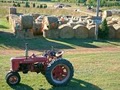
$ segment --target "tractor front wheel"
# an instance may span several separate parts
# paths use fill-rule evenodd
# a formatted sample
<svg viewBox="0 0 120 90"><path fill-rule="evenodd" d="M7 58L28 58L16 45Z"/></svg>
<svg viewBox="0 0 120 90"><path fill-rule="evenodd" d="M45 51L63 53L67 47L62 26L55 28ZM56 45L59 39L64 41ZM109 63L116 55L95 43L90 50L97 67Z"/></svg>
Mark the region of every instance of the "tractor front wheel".
<svg viewBox="0 0 120 90"><path fill-rule="evenodd" d="M63 86L67 85L68 82L72 79L74 71L73 68L72 64L68 61L64 59L59 59L61 60L56 60L53 62L51 62L48 66L46 70L46 74L45 75L47 80L51 85L56 86Z"/></svg>
<svg viewBox="0 0 120 90"><path fill-rule="evenodd" d="M9 72L6 76L6 81L8 85L15 85L19 84L20 80L21 80L20 76L18 72Z"/></svg>

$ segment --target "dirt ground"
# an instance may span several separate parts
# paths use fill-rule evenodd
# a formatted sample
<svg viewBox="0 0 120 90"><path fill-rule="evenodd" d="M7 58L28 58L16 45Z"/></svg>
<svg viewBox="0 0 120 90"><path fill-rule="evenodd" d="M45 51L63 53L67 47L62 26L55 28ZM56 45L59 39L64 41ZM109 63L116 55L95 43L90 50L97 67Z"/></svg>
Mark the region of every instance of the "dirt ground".
<svg viewBox="0 0 120 90"><path fill-rule="evenodd" d="M118 47L104 47L100 48L84 48L70 49L63 49L63 51L67 54L78 53L82 54L89 53L96 53L109 52L120 52L120 48ZM0 50L0 54L3 55L9 55L7 54L12 55L17 55L18 53L18 57L20 55L24 55L24 50L20 50L12 49L11 50L9 49L7 50ZM33 53L38 54L42 54L43 51L39 51L29 50L29 55L31 55Z"/></svg>

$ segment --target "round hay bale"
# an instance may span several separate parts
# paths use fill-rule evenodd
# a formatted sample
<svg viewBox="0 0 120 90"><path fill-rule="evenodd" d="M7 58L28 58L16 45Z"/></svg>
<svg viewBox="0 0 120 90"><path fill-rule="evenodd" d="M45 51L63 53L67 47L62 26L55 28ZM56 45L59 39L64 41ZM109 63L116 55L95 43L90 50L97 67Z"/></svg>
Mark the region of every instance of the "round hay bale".
<svg viewBox="0 0 120 90"><path fill-rule="evenodd" d="M111 39L115 38L115 31L116 31L114 27L110 25L108 25L109 31L109 38Z"/></svg>
<svg viewBox="0 0 120 90"><path fill-rule="evenodd" d="M106 21L111 21L112 19L112 17L108 17L107 16Z"/></svg>
<svg viewBox="0 0 120 90"><path fill-rule="evenodd" d="M95 38L95 25L89 25L87 26L88 30L88 37L91 38Z"/></svg>
<svg viewBox="0 0 120 90"><path fill-rule="evenodd" d="M32 29L33 25L33 16L31 15L22 15L20 16L21 24L22 28L25 29Z"/></svg>
<svg viewBox="0 0 120 90"><path fill-rule="evenodd" d="M64 24L60 26L59 25L60 34L60 38L73 38L74 36L74 31L70 25Z"/></svg>
<svg viewBox="0 0 120 90"><path fill-rule="evenodd" d="M115 21L111 20L113 21L108 21L107 23L108 25L112 25L117 24L117 21L113 20Z"/></svg>
<svg viewBox="0 0 120 90"><path fill-rule="evenodd" d="M47 26L48 30L58 29L59 23L58 18L54 16L45 16L43 19L43 24L45 24Z"/></svg>
<svg viewBox="0 0 120 90"><path fill-rule="evenodd" d="M75 34L74 34L76 38L88 38L88 30L85 26L81 25L77 25L73 27L74 31Z"/></svg>
<svg viewBox="0 0 120 90"><path fill-rule="evenodd" d="M58 29L56 30L44 30L43 33L43 37L48 38L55 39L59 38L59 30Z"/></svg>
<svg viewBox="0 0 120 90"><path fill-rule="evenodd" d="M16 33L16 38L24 38L29 39L35 37L33 35L33 31L29 29L25 30L17 30Z"/></svg>
<svg viewBox="0 0 120 90"><path fill-rule="evenodd" d="M73 27L77 25L75 22L71 22L73 23L66 23L72 26Z"/></svg>
<svg viewBox="0 0 120 90"><path fill-rule="evenodd" d="M10 7L9 10L9 14L16 14L17 13L17 9L14 7Z"/></svg>
<svg viewBox="0 0 120 90"><path fill-rule="evenodd" d="M33 23L33 28L32 28L34 36L38 35L42 35L42 23Z"/></svg>
<svg viewBox="0 0 120 90"><path fill-rule="evenodd" d="M103 18L110 17L108 16L112 16L112 11L105 10L102 15L103 15Z"/></svg>
<svg viewBox="0 0 120 90"><path fill-rule="evenodd" d="M35 21L36 23L43 22L43 20L44 16L40 15L42 16L37 17L37 19L35 19Z"/></svg>
<svg viewBox="0 0 120 90"><path fill-rule="evenodd" d="M115 37L118 39L120 39L120 25L118 24L114 24L113 27L114 27L116 32L115 33Z"/></svg>
<svg viewBox="0 0 120 90"><path fill-rule="evenodd" d="M87 24L87 22L83 21L79 21L75 23L78 24L86 26Z"/></svg>
<svg viewBox="0 0 120 90"><path fill-rule="evenodd" d="M118 21L119 26L120 25L120 21Z"/></svg>
<svg viewBox="0 0 120 90"><path fill-rule="evenodd" d="M60 25L65 24L66 24L70 21L69 20L62 17L59 19L60 24L59 22Z"/></svg>
<svg viewBox="0 0 120 90"><path fill-rule="evenodd" d="M32 14L34 20L38 18L40 15L41 14Z"/></svg>

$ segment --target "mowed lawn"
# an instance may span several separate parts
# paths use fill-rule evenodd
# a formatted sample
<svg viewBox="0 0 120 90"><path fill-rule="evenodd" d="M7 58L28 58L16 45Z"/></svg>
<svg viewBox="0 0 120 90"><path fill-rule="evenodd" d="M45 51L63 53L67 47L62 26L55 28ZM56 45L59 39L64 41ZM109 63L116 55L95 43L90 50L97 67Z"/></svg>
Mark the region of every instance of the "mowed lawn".
<svg viewBox="0 0 120 90"><path fill-rule="evenodd" d="M120 88L120 40L100 40L96 41L93 39L66 39L56 39L58 40L47 39L40 37L35 38L31 39L19 39L15 38L13 34L9 31L9 28L6 28L5 24L8 24L5 19L0 19L0 23L3 27L0 27L0 90L63 90L112 90L119 90ZM38 54L42 54L42 52L46 49L50 49L52 45L56 48L61 49L65 51L63 57L70 61L73 64L74 68L74 75L73 79L69 82L67 86L63 87L54 87L49 84L43 75L29 72L30 73L26 74L20 73L21 79L21 80L20 84L16 86L12 86L12 87L8 85L7 84L5 80L5 76L7 72L10 68L10 58L14 56L19 56L24 55L24 46L25 42L29 44L30 54L33 52Z"/></svg>

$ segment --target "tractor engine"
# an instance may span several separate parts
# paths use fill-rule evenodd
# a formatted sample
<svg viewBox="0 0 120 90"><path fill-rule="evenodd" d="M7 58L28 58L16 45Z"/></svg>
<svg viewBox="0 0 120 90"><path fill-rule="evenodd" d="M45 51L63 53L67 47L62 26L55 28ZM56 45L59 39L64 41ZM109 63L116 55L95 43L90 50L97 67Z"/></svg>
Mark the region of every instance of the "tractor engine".
<svg viewBox="0 0 120 90"><path fill-rule="evenodd" d="M45 71L44 70L44 64L39 62L35 62L37 63L34 63L34 69L37 73Z"/></svg>
<svg viewBox="0 0 120 90"><path fill-rule="evenodd" d="M19 70L23 72L24 74L28 73L30 65L31 64L20 64L20 66Z"/></svg>

